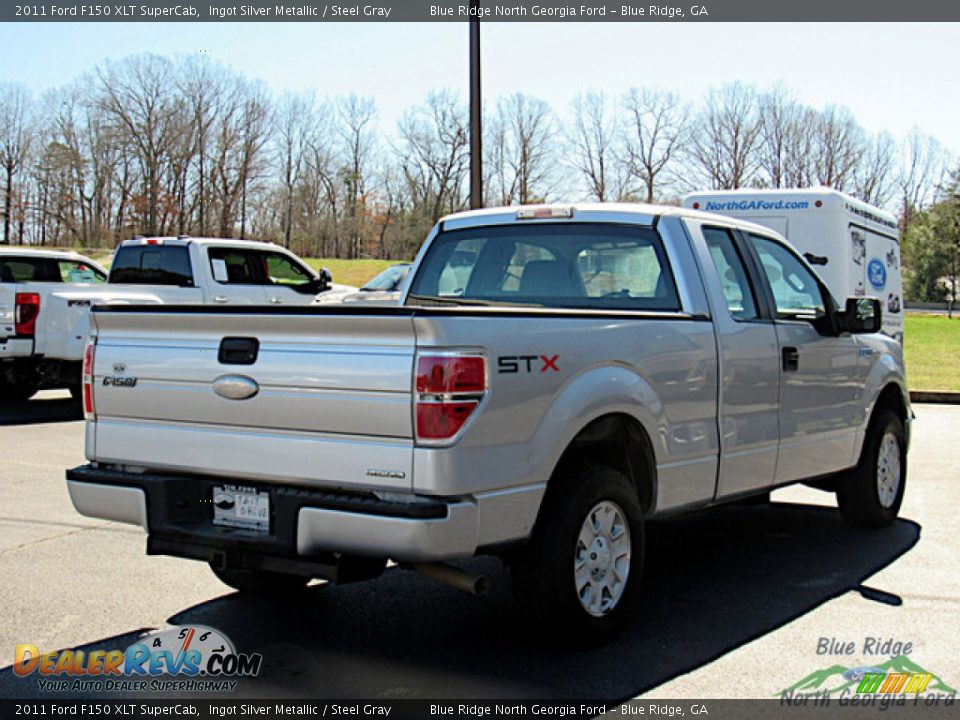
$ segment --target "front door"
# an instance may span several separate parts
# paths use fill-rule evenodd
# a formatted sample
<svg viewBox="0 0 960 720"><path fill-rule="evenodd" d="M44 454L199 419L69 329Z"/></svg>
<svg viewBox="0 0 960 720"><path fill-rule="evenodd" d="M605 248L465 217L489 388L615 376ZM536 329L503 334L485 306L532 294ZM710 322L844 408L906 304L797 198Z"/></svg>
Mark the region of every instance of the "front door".
<svg viewBox="0 0 960 720"><path fill-rule="evenodd" d="M854 337L848 334L837 336L833 334L827 314L829 309L825 287L789 247L770 237L748 233L747 240L766 280L765 289L776 313L775 325L780 358L779 409L780 442L775 480L778 484L826 474L850 467L854 461L855 433L862 421L861 391L858 381L858 349Z"/></svg>

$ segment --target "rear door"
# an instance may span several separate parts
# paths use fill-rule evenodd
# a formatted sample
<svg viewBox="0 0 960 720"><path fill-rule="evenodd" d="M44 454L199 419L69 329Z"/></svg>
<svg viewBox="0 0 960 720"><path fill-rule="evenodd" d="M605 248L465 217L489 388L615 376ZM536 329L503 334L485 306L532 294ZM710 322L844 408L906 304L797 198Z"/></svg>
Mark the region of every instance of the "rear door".
<svg viewBox="0 0 960 720"><path fill-rule="evenodd" d="M830 326L828 297L825 288L791 248L772 237L747 232L746 237L771 307L776 314L775 325L780 358L779 411L780 440L775 481L780 483L827 474L849 467L853 463L855 431L862 420L861 390L858 380L858 348L852 335L835 336Z"/></svg>
<svg viewBox="0 0 960 720"><path fill-rule="evenodd" d="M719 354L720 381L718 423L721 442L721 453L716 494L718 498L770 486L774 481L778 449L779 351L776 329L755 288L745 265L742 240L727 227L703 225L701 229L708 255L701 260L705 267L705 285L713 308Z"/></svg>
<svg viewBox="0 0 960 720"><path fill-rule="evenodd" d="M212 302L219 304L249 304L260 305L266 302L265 290L262 284L262 270L260 260L255 252L245 248L237 248L222 246L209 246L206 251L206 260L213 283L210 295Z"/></svg>

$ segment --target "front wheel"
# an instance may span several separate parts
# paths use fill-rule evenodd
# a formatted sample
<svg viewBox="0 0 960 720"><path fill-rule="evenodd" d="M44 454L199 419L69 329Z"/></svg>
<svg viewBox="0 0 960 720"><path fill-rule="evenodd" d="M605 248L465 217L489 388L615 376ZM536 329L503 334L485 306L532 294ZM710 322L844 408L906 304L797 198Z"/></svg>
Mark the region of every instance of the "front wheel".
<svg viewBox="0 0 960 720"><path fill-rule="evenodd" d="M897 414L889 410L884 410L871 421L858 466L847 476L839 481L837 492L839 509L845 522L851 526L873 528L888 526L896 519L903 500L906 482L906 438L902 421Z"/></svg>
<svg viewBox="0 0 960 720"><path fill-rule="evenodd" d="M511 572L515 596L526 618L553 637L583 645L595 645L609 640L623 628L638 593L643 566L644 534L641 509L634 489L625 476L609 468L589 466L556 477L547 492L531 539L512 561Z"/></svg>

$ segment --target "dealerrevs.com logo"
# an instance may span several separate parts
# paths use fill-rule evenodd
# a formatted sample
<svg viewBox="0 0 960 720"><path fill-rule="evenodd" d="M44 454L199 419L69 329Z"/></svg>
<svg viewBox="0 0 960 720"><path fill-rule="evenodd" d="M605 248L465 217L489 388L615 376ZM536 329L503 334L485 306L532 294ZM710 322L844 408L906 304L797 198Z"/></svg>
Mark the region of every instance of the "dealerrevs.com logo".
<svg viewBox="0 0 960 720"><path fill-rule="evenodd" d="M33 644L16 645L13 669L15 675L22 678L36 678L41 691L101 692L106 691L206 691L220 692L236 690L238 678L258 676L263 658L259 653L238 653L228 637L216 629L198 625L172 627L146 636L124 649L84 651L76 650L42 652Z"/></svg>

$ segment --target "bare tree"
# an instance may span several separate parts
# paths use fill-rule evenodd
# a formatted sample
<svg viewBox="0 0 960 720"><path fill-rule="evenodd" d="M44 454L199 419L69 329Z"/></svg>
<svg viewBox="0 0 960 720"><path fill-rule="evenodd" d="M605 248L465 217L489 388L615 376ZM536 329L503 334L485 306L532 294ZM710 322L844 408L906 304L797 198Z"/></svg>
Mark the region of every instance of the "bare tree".
<svg viewBox="0 0 960 720"><path fill-rule="evenodd" d="M904 141L902 147L902 164L897 179L901 209L901 222L904 228L908 227L914 214L926 208L929 203L935 199L937 188L941 186L947 175L948 158L946 152L937 140L915 129Z"/></svg>
<svg viewBox="0 0 960 720"><path fill-rule="evenodd" d="M168 202L161 195L165 171L169 169L169 161L186 130L184 104L181 97L175 92L176 84L175 68L171 60L151 54L128 58L121 63L107 63L97 70L100 108L134 149L141 173L143 230L150 235L160 231L161 200Z"/></svg>
<svg viewBox="0 0 960 720"><path fill-rule="evenodd" d="M757 147L761 133L761 123L758 116L757 97L754 89L738 82L710 91L696 120L690 143L690 160L701 176L701 180L714 189L734 189L742 187L753 181L758 166Z"/></svg>
<svg viewBox="0 0 960 720"><path fill-rule="evenodd" d="M464 183L468 170L469 129L466 108L454 94L448 91L430 92L424 105L408 111L400 120L398 126L399 141L396 150L397 160L409 192L413 210L428 227L436 222L444 214L465 207Z"/></svg>
<svg viewBox="0 0 960 720"><path fill-rule="evenodd" d="M507 205L515 203L526 204L545 201L553 187L556 165L552 150L553 144L551 140L556 128L549 106L544 101L528 95L517 93L500 100L497 104L497 112L493 124L493 158L497 165L495 172L497 186L495 190L502 204Z"/></svg>
<svg viewBox="0 0 960 720"><path fill-rule="evenodd" d="M819 116L818 121L814 127L815 149L815 171L818 184L843 191L852 180L863 150L863 131L847 109L829 105Z"/></svg>
<svg viewBox="0 0 960 720"><path fill-rule="evenodd" d="M218 117L225 110L222 106L231 86L236 84L237 78L222 66L215 63L206 56L194 55L186 58L179 74L179 87L189 113L190 125L189 129L191 145L188 152L194 167L192 202L187 214L196 219L193 225L201 236L207 235L210 227L210 214L211 194L209 189L210 155L212 129Z"/></svg>
<svg viewBox="0 0 960 720"><path fill-rule="evenodd" d="M623 106L626 116L623 138L630 176L640 183L644 200L652 203L656 198L664 176L688 139L689 109L679 96L669 91L632 88L623 98Z"/></svg>
<svg viewBox="0 0 960 720"><path fill-rule="evenodd" d="M16 188L14 183L18 173L22 170L30 149L32 136L30 123L32 100L28 91L24 86L5 83L0 85L0 167L4 172L3 243L10 244Z"/></svg>
<svg viewBox="0 0 960 720"><path fill-rule="evenodd" d="M626 193L627 179L627 165L618 154L617 141L619 130L618 118L603 92L592 92L585 95L578 95L572 103L573 123L567 132L568 142L571 148L571 165L587 187L587 194L591 199L601 202L623 199Z"/></svg>
<svg viewBox="0 0 960 720"><path fill-rule="evenodd" d="M877 206L885 206L890 201L895 189L896 178L894 173L897 156L897 148L894 139L887 133L881 133L867 140L854 172L853 183L853 193L864 201Z"/></svg>
<svg viewBox="0 0 960 720"><path fill-rule="evenodd" d="M760 174L759 181L772 188L797 187L808 184L811 176L810 146L812 141L810 123L810 111L799 103L781 86L777 86L758 98L758 109L761 126L761 138L757 151Z"/></svg>
<svg viewBox="0 0 960 720"><path fill-rule="evenodd" d="M301 182L307 159L307 153L310 142L310 135L317 121L316 101L312 94L300 95L288 93L281 98L273 118L274 140L281 173L283 211L282 224L284 246L289 248L293 229L293 214L296 191Z"/></svg>
<svg viewBox="0 0 960 720"><path fill-rule="evenodd" d="M340 100L337 106L337 117L342 146L343 163L341 169L347 219L348 258L359 257L362 228L365 220L364 213L365 196L371 181L371 162L376 140L375 131L376 107L374 100L352 94Z"/></svg>

